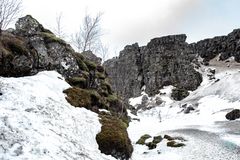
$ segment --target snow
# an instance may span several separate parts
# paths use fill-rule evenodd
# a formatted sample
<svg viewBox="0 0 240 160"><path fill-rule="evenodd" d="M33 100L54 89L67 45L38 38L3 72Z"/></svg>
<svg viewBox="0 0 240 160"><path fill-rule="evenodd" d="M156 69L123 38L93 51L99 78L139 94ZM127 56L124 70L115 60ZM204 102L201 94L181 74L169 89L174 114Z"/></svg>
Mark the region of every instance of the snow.
<svg viewBox="0 0 240 160"><path fill-rule="evenodd" d="M240 74L239 69L216 68L215 79L211 80L208 78L209 67L202 68L201 72L203 75L203 81L200 87L196 90L190 93L188 97L178 102L170 98L172 86L166 86L159 92L167 94L159 94L153 97L149 97L150 100L158 96L165 102L164 105L157 106L149 110L139 110L137 116L129 115L135 118L139 119L139 121L134 120L129 124L128 132L134 148L132 160L137 160L141 159L145 160L160 159L171 159L173 160L186 159L187 154L194 152L191 147L185 147L188 152L186 152L182 149L174 150L163 145L162 142L158 145L156 149L150 150L145 146L136 144L136 142L142 135L147 134L152 136L163 135L163 133L170 133L173 131L185 129L204 131L220 135L221 139L235 144L240 146L240 135L226 134L226 128L216 125L217 122L223 123L227 122L225 115L233 109L239 108L240 104L239 98L240 96ZM195 110L188 114L184 114L182 106L185 104L194 106ZM130 99L130 104L133 105L141 104L142 96ZM194 139L190 136L191 142L186 142L188 146L194 146L198 139ZM198 159L196 154L192 159ZM229 154L225 149L223 153ZM215 69L214 67L210 67L211 69ZM183 136L187 136L185 132ZM157 154L160 150L161 154ZM236 158L236 155L231 156ZM218 148L215 149L217 152Z"/></svg>
<svg viewBox="0 0 240 160"><path fill-rule="evenodd" d="M83 108L76 108L70 105L65 99L64 90L70 87L58 73L53 71L43 71L34 76L15 78L4 78L0 77L0 87L2 95L0 97L0 159L6 160L15 159L39 159L50 160L54 159L113 160L114 158L100 153L95 138L101 127L97 114ZM129 115L136 120L131 121L128 128L128 133L134 147L134 151L132 156L132 160L149 160L158 159L162 160L166 159L177 160L192 159L197 160L204 159L204 156L212 155L209 159L215 160L220 159L224 159L217 156L230 155L232 160L237 160L238 155L224 149L220 151L222 142L229 142L240 147L240 137L239 133L233 132L229 128L225 117L226 113L240 106L240 74L239 69L216 68L216 72L215 79L209 80L208 75L209 67L204 67L200 70L204 77L202 84L186 98L178 102L171 99L171 90L175 87L171 86L166 86L161 90L159 94L149 98L153 105L157 97L165 102L149 110L139 110L137 115L133 115L128 111ZM136 141L144 134L155 136L167 134L175 136L182 136L188 140L185 143L187 147L179 148L170 148L166 146L167 141L165 140L158 144L156 149L148 150L147 146L137 145ZM140 97L130 98L130 104L135 107L142 103L142 98L144 95L149 96L143 91ZM188 114L184 114L183 109L183 105L192 106L196 109ZM206 142L207 138L213 139L220 143L215 144ZM205 135L204 139L193 136L198 135ZM212 150L204 151L208 146ZM196 143L201 145L196 149Z"/></svg>
<svg viewBox="0 0 240 160"><path fill-rule="evenodd" d="M99 153L97 142L95 141L96 134L101 130L101 125L99 122L98 115L83 108L76 108L70 105L65 99L64 90L70 87L64 80L62 76L56 72L52 71L44 71L34 76L15 78L0 78L1 91L3 94L0 98L0 159L5 160L31 159L58 160L64 159L95 160L112 160L116 158Z"/></svg>

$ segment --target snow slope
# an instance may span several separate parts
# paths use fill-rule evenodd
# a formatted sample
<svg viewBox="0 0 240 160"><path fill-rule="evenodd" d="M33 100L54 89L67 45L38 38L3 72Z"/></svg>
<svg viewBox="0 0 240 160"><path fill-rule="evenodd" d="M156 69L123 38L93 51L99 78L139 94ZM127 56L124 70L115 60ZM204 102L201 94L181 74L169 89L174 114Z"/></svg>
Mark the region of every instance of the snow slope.
<svg viewBox="0 0 240 160"><path fill-rule="evenodd" d="M0 90L4 94L0 96L0 160L13 160L23 159L36 160L40 159L49 160L75 159L82 160L113 160L114 158L100 153L95 138L96 134L100 131L101 127L96 114L83 108L76 108L68 104L62 91L70 87L63 79L61 75L53 71L44 71L34 76L17 78L0 78Z"/></svg>
<svg viewBox="0 0 240 160"><path fill-rule="evenodd" d="M235 108L240 108L240 69L228 69L216 68L215 79L209 80L208 74L207 70L210 68L202 68L203 81L200 87L196 90L190 93L188 97L181 101L177 102L170 98L170 92L173 87L169 86L160 91L161 93L165 92L165 95L156 95L155 97L149 97L150 101L155 99L158 96L164 101L164 103L151 109L143 111L139 110L137 116L129 114L134 118L140 119L139 121L135 120L131 122L128 130L130 138L134 146L133 160L171 159L175 160L194 159L194 160L207 159L225 160L227 154L229 159L234 160L238 160L239 152L235 153L233 149L229 151L225 146L225 141L231 142L235 148L235 150L239 149L240 135L239 131L240 123L236 123L234 127L230 129L228 122L225 117L226 113ZM136 144L136 142L142 135L147 134L154 136L166 134L166 133L183 136L188 139L187 146L179 149L174 149L166 147L166 142L162 142L153 150L148 150L147 147ZM130 103L133 105L141 104L141 96L130 99ZM184 114L184 105L194 107L196 111L192 111L188 114ZM200 152L207 147L212 148L209 152ZM210 143L210 139L216 139L216 144ZM205 136L205 140L200 136ZM221 158L217 153L221 153ZM201 132L203 134L196 134ZM240 122L239 120L234 122ZM196 148L197 145L200 148Z"/></svg>

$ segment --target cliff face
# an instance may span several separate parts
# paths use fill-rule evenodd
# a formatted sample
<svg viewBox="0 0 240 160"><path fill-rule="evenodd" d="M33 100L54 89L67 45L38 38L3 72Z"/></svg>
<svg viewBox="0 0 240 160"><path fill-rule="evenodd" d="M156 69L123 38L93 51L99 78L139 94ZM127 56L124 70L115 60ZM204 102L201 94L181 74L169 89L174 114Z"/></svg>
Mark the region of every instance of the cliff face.
<svg viewBox="0 0 240 160"><path fill-rule="evenodd" d="M158 38L152 39L145 47L140 47L136 44L130 46L126 46L123 51L121 51L119 58L111 59L104 63L106 70L108 74L111 79L111 83L114 89L117 93L125 98L133 97L138 96L141 92L142 87L145 86L146 92L151 95L157 93L160 88L167 85L171 85L188 90L193 90L197 88L200 84L202 80L201 75L194 69L194 65L192 63L197 55L193 52L193 48L188 45L185 41L186 39L186 35L175 35L173 36L169 36Z"/></svg>
<svg viewBox="0 0 240 160"><path fill-rule="evenodd" d="M236 29L232 31L234 32L229 33L227 36L221 36L215 37L211 39L207 39L200 41L195 44L194 43L196 55L197 54L198 54L206 61L208 61L219 55L219 60L221 60L223 61L229 58L230 57L234 57L236 62L240 62L240 29Z"/></svg>
<svg viewBox="0 0 240 160"><path fill-rule="evenodd" d="M191 44L185 43L186 35L176 35L168 36L152 39L146 46L140 47L136 44L126 46L123 51L121 51L119 57L106 61L104 65L110 78L114 90L120 95L126 99L132 97L140 95L142 86L145 86L146 92L151 95L155 94L158 90L164 86L171 85L175 86L175 87L187 90L195 90L200 84L202 80L201 74L196 71L194 67L198 66L197 57L203 58L204 63L209 61L219 55L219 60L225 60L231 57L234 57L236 62L240 62L240 29L234 31L226 36L215 37L211 39L207 39Z"/></svg>

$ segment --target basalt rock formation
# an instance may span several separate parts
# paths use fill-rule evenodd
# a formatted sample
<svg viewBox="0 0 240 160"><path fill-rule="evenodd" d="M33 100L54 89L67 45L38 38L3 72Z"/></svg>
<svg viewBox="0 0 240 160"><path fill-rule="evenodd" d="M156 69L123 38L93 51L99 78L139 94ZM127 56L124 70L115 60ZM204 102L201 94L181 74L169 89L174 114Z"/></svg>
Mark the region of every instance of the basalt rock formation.
<svg viewBox="0 0 240 160"><path fill-rule="evenodd" d="M186 35L176 35L172 36L167 36L165 37L152 39L146 46L140 47L136 44L131 45L125 47L123 51L120 52L120 57L106 61L104 65L108 74L111 79L111 83L115 91L120 95L126 99L132 97L140 95L142 89L145 85L145 90L148 94L152 95L157 93L163 86L171 85L188 90L193 90L197 88L200 84L202 80L201 74L197 72L194 68L193 60L197 57L192 48L185 42L186 38Z"/></svg>
<svg viewBox="0 0 240 160"><path fill-rule="evenodd" d="M19 19L16 23L16 29L10 32L4 31L0 38L0 64L1 68L0 75L3 76L12 76L16 77L21 76L32 75L40 71L47 70L56 70L65 77L71 77L75 75L79 74L79 68L76 60L73 55L74 51L69 44L68 45L65 41L58 38L50 31L46 29L36 20L29 15Z"/></svg>
<svg viewBox="0 0 240 160"><path fill-rule="evenodd" d="M150 95L156 94L163 86L172 85L181 90L194 90L199 86L202 81L202 75L196 70L200 64L198 60L200 56L203 60L203 64L208 64L209 61L218 56L219 56L218 60L223 61L233 56L236 62L240 62L240 29L236 29L231 33L226 36L221 36L203 40L196 43L189 44L184 41L188 38L184 34L178 35L173 35L152 39L146 46L140 47L136 44L126 46L120 53L119 57L111 59L105 62L104 65L110 78L113 89L115 91L126 100L131 97L139 96L143 88Z"/></svg>

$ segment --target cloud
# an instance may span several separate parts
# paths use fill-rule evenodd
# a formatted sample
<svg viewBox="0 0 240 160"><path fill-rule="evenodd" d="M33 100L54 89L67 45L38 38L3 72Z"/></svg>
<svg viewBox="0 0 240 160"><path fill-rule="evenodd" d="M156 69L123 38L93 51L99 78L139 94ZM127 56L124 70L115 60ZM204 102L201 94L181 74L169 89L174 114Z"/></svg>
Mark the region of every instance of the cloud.
<svg viewBox="0 0 240 160"><path fill-rule="evenodd" d="M174 34L179 32L179 27L185 19L188 14L198 6L200 0L172 0L171 2L168 0L153 0L151 1L144 1L147 3L137 3L137 0L135 6L133 3L129 6L125 8L123 6L122 10L122 14L120 10L116 18L116 22L113 24L114 26L111 33L111 38L118 44L124 45L125 44L130 44L136 42L140 42L141 46L145 44L152 38L169 34Z"/></svg>

